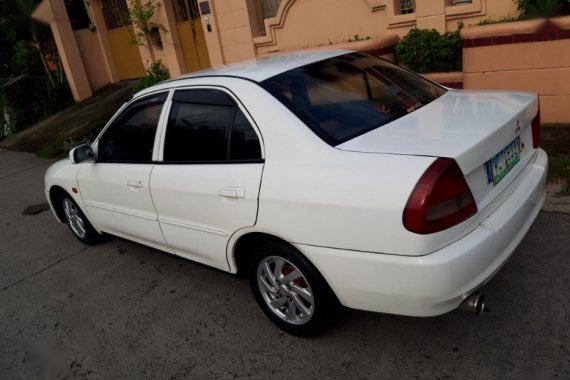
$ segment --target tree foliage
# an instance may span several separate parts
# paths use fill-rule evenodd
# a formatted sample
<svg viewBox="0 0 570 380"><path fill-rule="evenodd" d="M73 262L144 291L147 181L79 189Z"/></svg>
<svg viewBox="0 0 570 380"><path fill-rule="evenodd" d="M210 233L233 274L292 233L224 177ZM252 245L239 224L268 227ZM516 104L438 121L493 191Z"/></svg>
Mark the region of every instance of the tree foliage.
<svg viewBox="0 0 570 380"><path fill-rule="evenodd" d="M49 26L35 23L31 18L31 14L40 0L1 0L0 5L0 128L0 138L4 135L16 132L36 123L70 104L72 100L65 78Z"/></svg>
<svg viewBox="0 0 570 380"><path fill-rule="evenodd" d="M155 61L153 44L160 49L162 49L162 41L160 35L160 31L167 32L167 30L163 25L153 21L155 14L161 3L157 0L149 0L143 4L140 0L129 0L129 17L130 21L135 27L133 38L133 42L139 45L148 47L153 64Z"/></svg>
<svg viewBox="0 0 570 380"><path fill-rule="evenodd" d="M412 29L396 46L395 52L399 63L418 73L462 71L462 42L458 29L457 32L441 34L436 29Z"/></svg>
<svg viewBox="0 0 570 380"><path fill-rule="evenodd" d="M169 79L169 75L167 71L162 68L162 64L160 60L155 61L157 62L152 63L148 69L146 69L146 73L145 77L141 78L134 87L134 92L137 92L141 90L163 81Z"/></svg>
<svg viewBox="0 0 570 380"><path fill-rule="evenodd" d="M514 0L521 14L521 18L525 19L540 18L547 18L564 15L570 15L570 0Z"/></svg>

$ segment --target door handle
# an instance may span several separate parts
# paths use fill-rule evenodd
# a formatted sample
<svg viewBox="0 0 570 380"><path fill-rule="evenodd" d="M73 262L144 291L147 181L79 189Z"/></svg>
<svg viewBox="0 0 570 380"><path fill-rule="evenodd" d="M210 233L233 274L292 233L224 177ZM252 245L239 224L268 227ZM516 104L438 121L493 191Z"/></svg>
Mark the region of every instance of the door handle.
<svg viewBox="0 0 570 380"><path fill-rule="evenodd" d="M132 180L127 180L127 184L128 186L138 188L143 187L143 182L142 180L130 179Z"/></svg>
<svg viewBox="0 0 570 380"><path fill-rule="evenodd" d="M245 198L245 190L244 188L236 187L223 187L225 188L220 188L218 191L218 195L220 196L232 198Z"/></svg>

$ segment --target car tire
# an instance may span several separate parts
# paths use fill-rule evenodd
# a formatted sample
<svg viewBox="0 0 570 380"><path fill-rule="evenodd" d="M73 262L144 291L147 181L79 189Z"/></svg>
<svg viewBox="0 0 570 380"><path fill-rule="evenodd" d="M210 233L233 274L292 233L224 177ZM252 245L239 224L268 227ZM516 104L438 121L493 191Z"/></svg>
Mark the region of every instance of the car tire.
<svg viewBox="0 0 570 380"><path fill-rule="evenodd" d="M66 223L76 238L83 243L87 245L94 245L100 243L104 239L102 235L97 232L85 216L74 200L69 195L65 194L60 197L61 216L62 214Z"/></svg>
<svg viewBox="0 0 570 380"><path fill-rule="evenodd" d="M248 275L251 288L257 302L263 311L272 322L285 331L291 334L305 337L314 336L322 332L327 326L338 303L333 293L324 279L312 264L294 248L283 243L269 242L260 247L261 254L251 261Z"/></svg>

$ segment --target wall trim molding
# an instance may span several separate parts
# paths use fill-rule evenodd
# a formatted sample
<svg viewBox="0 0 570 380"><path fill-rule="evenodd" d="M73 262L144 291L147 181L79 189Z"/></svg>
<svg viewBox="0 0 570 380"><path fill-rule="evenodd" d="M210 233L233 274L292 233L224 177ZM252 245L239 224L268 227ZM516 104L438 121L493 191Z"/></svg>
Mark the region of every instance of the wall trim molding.
<svg viewBox="0 0 570 380"><path fill-rule="evenodd" d="M373 12L384 10L385 10L387 6L386 4L386 0L363 0L365 3L370 9Z"/></svg>
<svg viewBox="0 0 570 380"><path fill-rule="evenodd" d="M296 0L283 0L280 5L278 10L276 16L272 18L264 20L266 35L261 37L257 37L253 39L254 45L257 47L275 45L276 43L275 29L279 29L283 27L285 22L286 16L289 10Z"/></svg>
<svg viewBox="0 0 570 380"><path fill-rule="evenodd" d="M297 0L283 0L280 5L275 17L264 20L266 35L264 36L254 38L253 41L255 47L261 47L275 45L277 44L275 30L282 28L284 26L287 14L290 9ZM362 0L371 12L381 11L386 9L386 0Z"/></svg>
<svg viewBox="0 0 570 380"><path fill-rule="evenodd" d="M548 19L540 21L540 24L524 22L520 22L524 27L528 26L528 28L517 27L516 22L509 25L499 25L503 28L492 34L493 30L487 30L486 33L475 34L474 31L477 31L476 26L468 28L470 33L462 33L463 44L463 48L473 48L498 45L523 43L552 41L570 39L570 29L566 29L566 25ZM478 26L479 29L491 29L488 27ZM508 27L512 29L508 32ZM567 20L570 21L570 16Z"/></svg>

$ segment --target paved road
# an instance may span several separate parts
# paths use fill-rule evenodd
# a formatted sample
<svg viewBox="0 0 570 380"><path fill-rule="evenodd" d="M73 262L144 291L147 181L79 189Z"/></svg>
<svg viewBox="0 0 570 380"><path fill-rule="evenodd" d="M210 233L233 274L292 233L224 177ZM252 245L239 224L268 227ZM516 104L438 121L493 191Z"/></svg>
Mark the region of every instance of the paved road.
<svg viewBox="0 0 570 380"><path fill-rule="evenodd" d="M486 287L489 311L479 318L457 312L433 318L423 319L350 311L326 334L313 340L291 337L274 328L254 303L246 282L196 264L121 240L113 240L92 248L83 247L63 225L57 225L49 212L22 216L25 207L43 202L42 177L49 163L26 154L0 151L0 379L52 378L193 379L267 378L416 379L456 378L471 379L570 378L570 215L541 213L525 240L507 265Z"/></svg>

